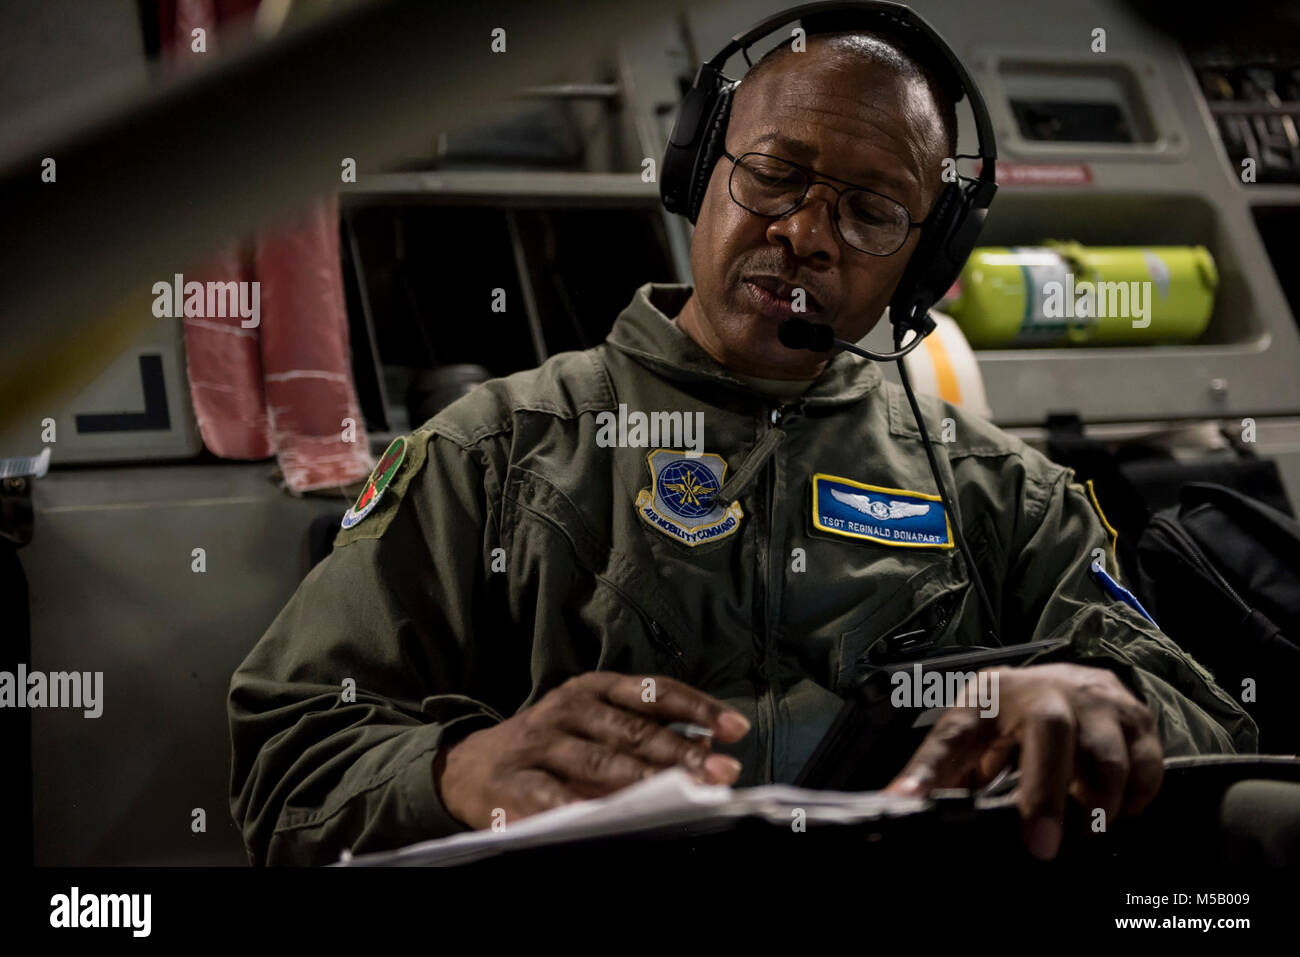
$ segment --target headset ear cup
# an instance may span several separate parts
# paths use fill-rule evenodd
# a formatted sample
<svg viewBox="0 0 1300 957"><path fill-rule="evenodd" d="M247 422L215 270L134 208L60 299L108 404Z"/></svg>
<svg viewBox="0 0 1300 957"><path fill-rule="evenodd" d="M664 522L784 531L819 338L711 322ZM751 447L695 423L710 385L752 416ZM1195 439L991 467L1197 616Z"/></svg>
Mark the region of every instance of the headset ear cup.
<svg viewBox="0 0 1300 957"><path fill-rule="evenodd" d="M919 305L923 313L945 293L960 272L965 256L955 266L948 257L950 243L960 228L968 208L967 198L959 186L949 183L940 194L930 214L931 222L927 224L891 300L890 317L892 323L908 328L914 325L912 318ZM972 247L977 232L970 238Z"/></svg>
<svg viewBox="0 0 1300 957"><path fill-rule="evenodd" d="M689 195L689 221L695 224L705 196L713 169L725 147L725 140L732 100L736 84L728 83L721 88L696 162Z"/></svg>
<svg viewBox="0 0 1300 957"><path fill-rule="evenodd" d="M689 217L691 193L698 159L714 115L720 82L717 72L706 64L701 66L694 83L684 96L666 146L660 171L660 190L662 201L669 212Z"/></svg>

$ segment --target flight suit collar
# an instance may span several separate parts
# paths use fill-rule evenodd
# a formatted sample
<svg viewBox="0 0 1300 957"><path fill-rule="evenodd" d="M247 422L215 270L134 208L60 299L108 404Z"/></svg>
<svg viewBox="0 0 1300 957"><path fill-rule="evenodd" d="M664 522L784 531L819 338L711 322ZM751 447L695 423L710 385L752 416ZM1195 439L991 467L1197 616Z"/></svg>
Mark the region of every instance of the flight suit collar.
<svg viewBox="0 0 1300 957"><path fill-rule="evenodd" d="M638 288L631 302L618 316L606 340L607 344L627 354L665 378L680 380L709 380L752 393L752 388L706 353L672 321L690 297L693 287L683 284L647 283ZM858 401L877 389L882 378L877 365L842 352L832 358L821 375L798 401L807 405L837 405Z"/></svg>

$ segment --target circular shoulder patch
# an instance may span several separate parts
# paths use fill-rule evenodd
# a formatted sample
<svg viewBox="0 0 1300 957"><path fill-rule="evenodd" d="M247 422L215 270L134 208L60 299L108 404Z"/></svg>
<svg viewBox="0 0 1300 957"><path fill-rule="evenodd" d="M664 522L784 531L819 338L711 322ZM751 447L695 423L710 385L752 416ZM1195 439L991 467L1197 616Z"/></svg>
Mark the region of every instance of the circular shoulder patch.
<svg viewBox="0 0 1300 957"><path fill-rule="evenodd" d="M356 501L345 514L341 524L344 529L353 527L372 511L393 479L406 455L408 447L407 439L399 436L393 440L373 470Z"/></svg>

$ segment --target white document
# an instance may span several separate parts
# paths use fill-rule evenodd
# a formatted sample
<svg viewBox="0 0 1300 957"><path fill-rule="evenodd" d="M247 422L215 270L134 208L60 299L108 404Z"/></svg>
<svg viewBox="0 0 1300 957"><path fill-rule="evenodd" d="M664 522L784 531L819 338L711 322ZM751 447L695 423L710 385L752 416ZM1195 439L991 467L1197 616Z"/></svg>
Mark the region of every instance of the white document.
<svg viewBox="0 0 1300 957"><path fill-rule="evenodd" d="M343 858L337 866L445 866L466 863L512 850L593 838L675 828L693 834L725 829L739 817L756 816L776 824L790 826L795 808L803 809L807 824L848 824L911 813L925 809L931 803L926 798L906 798L874 792L832 792L777 785L740 789L695 783L684 769L673 768L606 797L570 804L511 823L501 831L479 830L414 844L401 849Z"/></svg>

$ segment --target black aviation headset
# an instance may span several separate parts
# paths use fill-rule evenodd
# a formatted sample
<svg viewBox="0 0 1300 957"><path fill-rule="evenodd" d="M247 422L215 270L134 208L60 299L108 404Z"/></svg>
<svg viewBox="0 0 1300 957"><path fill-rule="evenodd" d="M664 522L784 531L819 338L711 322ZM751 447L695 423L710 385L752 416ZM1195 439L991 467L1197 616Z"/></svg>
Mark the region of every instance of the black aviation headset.
<svg viewBox="0 0 1300 957"><path fill-rule="evenodd" d="M721 69L736 52L743 51L748 65L751 45L798 19L807 36L839 30L878 30L885 37L933 51L946 63L950 74L937 76L939 84L956 79L961 89L948 86L955 103L967 96L975 121L980 152L974 156L958 154L953 159L980 159L978 179L959 175L956 182L946 184L925 218L921 237L889 304L895 352L874 353L835 337L831 326L793 317L780 324L779 337L788 348L825 352L837 347L876 361L897 361L900 377L913 412L936 485L948 516L955 514L902 358L936 327L928 311L953 284L976 244L995 193L996 145L991 122L980 93L953 50L925 20L902 3L865 2L814 2L786 9L767 18L735 37L700 68L681 104L661 165L661 199L668 210L696 222L714 166L723 152L733 96L741 81L724 76ZM994 645L1000 645L994 612L959 523L953 522L954 535L987 619L986 631ZM903 341L909 332L915 333L904 347Z"/></svg>

